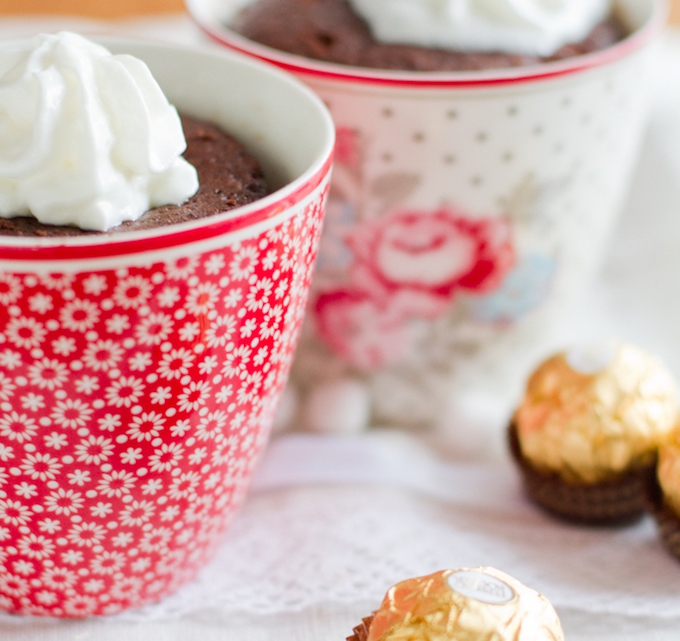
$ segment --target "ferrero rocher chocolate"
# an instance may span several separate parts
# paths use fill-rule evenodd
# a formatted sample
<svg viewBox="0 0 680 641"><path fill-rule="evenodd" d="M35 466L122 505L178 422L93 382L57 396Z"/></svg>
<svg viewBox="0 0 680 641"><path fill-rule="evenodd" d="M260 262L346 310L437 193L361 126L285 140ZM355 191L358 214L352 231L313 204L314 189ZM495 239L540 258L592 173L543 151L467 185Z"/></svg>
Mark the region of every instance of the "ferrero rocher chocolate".
<svg viewBox="0 0 680 641"><path fill-rule="evenodd" d="M653 462L658 447L669 437L678 420L676 386L670 374L659 361L639 348L625 344L608 345L591 348L579 348L548 358L529 379L524 400L515 413L514 424L522 455L535 469L555 472L566 481L592 484L611 479L632 469L643 467Z"/></svg>
<svg viewBox="0 0 680 641"><path fill-rule="evenodd" d="M680 558L680 433L676 432L672 438L660 448L656 475L652 476L648 484L648 499L652 514L656 520L661 538L668 550L675 556Z"/></svg>
<svg viewBox="0 0 680 641"><path fill-rule="evenodd" d="M680 433L676 432L671 439L660 448L659 453L659 458L657 470L658 481L663 494L664 500L668 506L672 508L677 515L680 515Z"/></svg>
<svg viewBox="0 0 680 641"><path fill-rule="evenodd" d="M488 567L469 569L447 570L401 582L391 588L368 626L367 641L526 641L563 641L564 637L556 612L546 598L506 574Z"/></svg>

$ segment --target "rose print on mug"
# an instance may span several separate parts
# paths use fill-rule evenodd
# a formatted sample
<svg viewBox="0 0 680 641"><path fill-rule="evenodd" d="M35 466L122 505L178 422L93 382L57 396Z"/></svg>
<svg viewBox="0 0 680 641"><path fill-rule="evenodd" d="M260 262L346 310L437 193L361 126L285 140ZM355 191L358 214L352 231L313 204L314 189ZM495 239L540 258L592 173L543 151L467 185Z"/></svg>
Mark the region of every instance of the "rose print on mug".
<svg viewBox="0 0 680 641"><path fill-rule="evenodd" d="M447 313L459 292L488 293L498 289L515 260L510 222L504 218L473 218L452 207L443 207L433 211L396 211L382 219L361 222L347 235L346 244L352 251L354 260L349 271L349 281L340 286L321 290L317 295L314 306L318 330L325 343L343 359L359 369L368 371L397 363L410 347L415 333L409 328L409 321L416 319L433 320Z"/></svg>
<svg viewBox="0 0 680 641"><path fill-rule="evenodd" d="M344 360L362 371L370 371L388 365L397 364L408 350L411 340L405 318L389 298L384 298L359 289L339 289L320 294L314 307L318 329L328 347Z"/></svg>
<svg viewBox="0 0 680 641"><path fill-rule="evenodd" d="M353 231L348 240L359 263L369 268L386 287L415 289L451 300L459 288L485 293L496 288L514 261L509 222L502 218L484 218L475 220L452 208L442 208L433 212L399 211L382 219L365 223Z"/></svg>

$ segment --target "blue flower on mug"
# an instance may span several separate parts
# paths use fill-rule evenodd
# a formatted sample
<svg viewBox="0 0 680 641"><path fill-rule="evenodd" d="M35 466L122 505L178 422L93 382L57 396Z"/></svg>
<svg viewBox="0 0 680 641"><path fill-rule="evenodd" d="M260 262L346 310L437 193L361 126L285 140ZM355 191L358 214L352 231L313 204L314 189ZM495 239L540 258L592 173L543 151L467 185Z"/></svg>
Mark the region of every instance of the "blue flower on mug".
<svg viewBox="0 0 680 641"><path fill-rule="evenodd" d="M508 273L500 287L489 295L477 297L471 300L471 310L474 318L481 321L505 323L513 322L539 306L547 296L551 287L556 272L557 264L553 257L536 254L530 254L521 258L514 268Z"/></svg>

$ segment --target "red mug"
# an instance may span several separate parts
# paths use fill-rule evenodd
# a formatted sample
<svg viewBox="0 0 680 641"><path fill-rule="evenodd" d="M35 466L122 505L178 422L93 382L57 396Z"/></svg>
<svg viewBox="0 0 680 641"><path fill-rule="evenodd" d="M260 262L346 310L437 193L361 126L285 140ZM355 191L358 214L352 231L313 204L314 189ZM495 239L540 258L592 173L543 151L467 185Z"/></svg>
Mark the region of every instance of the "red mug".
<svg viewBox="0 0 680 641"><path fill-rule="evenodd" d="M116 53L125 51L146 61L172 103L182 111L212 121L233 133L260 159L275 191L261 200L214 217L146 231L67 238L0 238L0 607L12 612L71 617L107 614L157 601L194 577L215 551L228 523L244 497L253 468L266 441L277 401L286 381L305 306L325 206L334 140L333 126L325 107L311 92L286 74L231 54L209 53L176 47L116 41L104 43Z"/></svg>

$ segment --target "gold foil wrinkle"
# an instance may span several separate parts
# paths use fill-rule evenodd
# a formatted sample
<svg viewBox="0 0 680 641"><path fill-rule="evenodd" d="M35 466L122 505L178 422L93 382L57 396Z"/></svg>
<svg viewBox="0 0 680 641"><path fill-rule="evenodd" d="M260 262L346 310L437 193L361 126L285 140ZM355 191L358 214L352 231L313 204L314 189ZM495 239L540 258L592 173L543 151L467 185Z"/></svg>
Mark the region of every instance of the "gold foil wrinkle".
<svg viewBox="0 0 680 641"><path fill-rule="evenodd" d="M514 418L523 455L537 468L558 472L567 481L594 483L609 479L629 469L651 463L656 450L669 436L677 422L677 395L675 383L671 375L656 359L634 346L622 344L612 351L612 360L596 373L583 373L572 368L565 352L554 356L543 363L529 379L525 397Z"/></svg>
<svg viewBox="0 0 680 641"><path fill-rule="evenodd" d="M492 568L474 568L459 570L448 570L401 582L390 589L374 617L370 627L367 641L563 641L563 635L557 615L546 598L507 575Z"/></svg>

